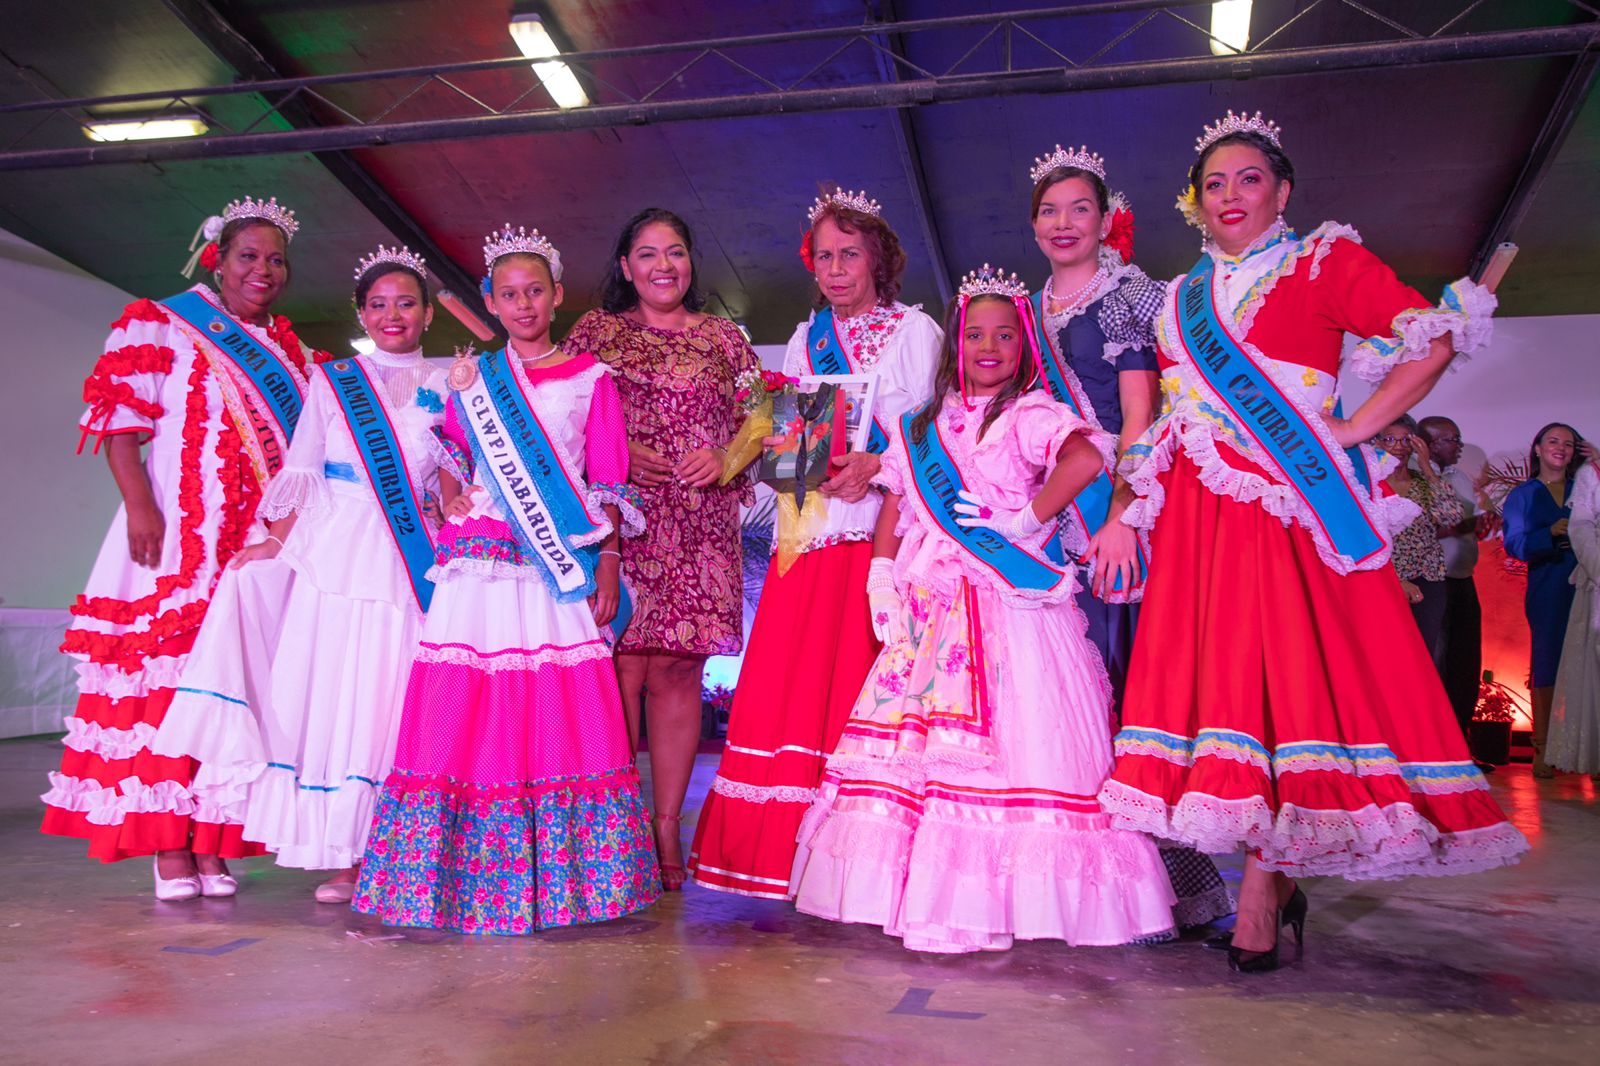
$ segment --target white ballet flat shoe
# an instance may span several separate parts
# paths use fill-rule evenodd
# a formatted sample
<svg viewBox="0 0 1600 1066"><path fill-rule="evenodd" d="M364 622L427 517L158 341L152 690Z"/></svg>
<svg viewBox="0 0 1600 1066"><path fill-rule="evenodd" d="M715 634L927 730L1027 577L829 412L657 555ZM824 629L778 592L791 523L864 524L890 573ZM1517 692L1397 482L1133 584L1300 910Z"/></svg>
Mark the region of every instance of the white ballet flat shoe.
<svg viewBox="0 0 1600 1066"><path fill-rule="evenodd" d="M318 903L339 904L349 904L353 898L355 883L346 881L330 881L319 885L314 892L314 898Z"/></svg>
<svg viewBox="0 0 1600 1066"><path fill-rule="evenodd" d="M238 892L238 881L230 874L212 875L198 874L201 890L201 894L206 897L232 897Z"/></svg>
<svg viewBox="0 0 1600 1066"><path fill-rule="evenodd" d="M160 901L171 902L190 900L200 896L202 892L201 880L197 875L193 875L171 879L164 879L159 872L159 860L153 857L153 870L155 886L155 898Z"/></svg>

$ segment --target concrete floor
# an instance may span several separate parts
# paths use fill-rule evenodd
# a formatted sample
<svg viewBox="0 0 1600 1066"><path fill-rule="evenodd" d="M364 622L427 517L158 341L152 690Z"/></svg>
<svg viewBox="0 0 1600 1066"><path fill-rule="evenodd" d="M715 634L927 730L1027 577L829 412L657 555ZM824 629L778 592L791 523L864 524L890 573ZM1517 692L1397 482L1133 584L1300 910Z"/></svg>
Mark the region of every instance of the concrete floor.
<svg viewBox="0 0 1600 1066"><path fill-rule="evenodd" d="M1600 1063L1600 804L1587 777L1536 783L1524 765L1493 774L1494 790L1536 846L1520 867L1469 877L1355 885L1325 880L1307 883L1311 904L1305 957L1272 977L1231 975L1222 956L1193 941L1159 947L1073 950L1056 943L1026 943L1005 954L947 958L918 957L876 931L800 917L787 905L688 889L635 919L513 940L387 930L371 920L310 900L316 876L275 869L267 858L235 864L244 884L237 899L156 904L146 862L86 863L78 843L38 835L39 795L59 755L53 739L0 741L0 1060L9 1063L175 1064L281 1062L319 1066L371 1063L996 1063L1465 1064ZM699 803L716 761L702 755L692 799Z"/></svg>

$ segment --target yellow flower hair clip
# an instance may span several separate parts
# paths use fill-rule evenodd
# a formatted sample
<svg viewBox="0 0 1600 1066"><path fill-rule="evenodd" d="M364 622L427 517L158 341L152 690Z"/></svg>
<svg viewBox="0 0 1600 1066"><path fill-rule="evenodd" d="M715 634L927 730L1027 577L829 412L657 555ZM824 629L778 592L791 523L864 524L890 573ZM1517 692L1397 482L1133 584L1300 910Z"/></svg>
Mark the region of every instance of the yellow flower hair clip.
<svg viewBox="0 0 1600 1066"><path fill-rule="evenodd" d="M1204 229L1197 193L1194 185L1190 184L1178 195L1175 206L1188 224L1198 229Z"/></svg>

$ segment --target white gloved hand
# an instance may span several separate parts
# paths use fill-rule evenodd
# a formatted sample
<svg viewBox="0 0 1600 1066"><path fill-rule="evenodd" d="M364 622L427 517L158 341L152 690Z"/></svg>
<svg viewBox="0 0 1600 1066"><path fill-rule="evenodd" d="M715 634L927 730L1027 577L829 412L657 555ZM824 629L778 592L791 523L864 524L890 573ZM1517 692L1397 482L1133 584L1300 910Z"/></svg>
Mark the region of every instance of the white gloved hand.
<svg viewBox="0 0 1600 1066"><path fill-rule="evenodd" d="M954 510L963 517L956 520L960 526L993 529L1013 541L1019 541L1032 535L1044 527L1045 523L1036 516L1031 502L1018 510L993 509L986 505L980 497L964 488L959 493L960 502L954 504Z"/></svg>
<svg viewBox="0 0 1600 1066"><path fill-rule="evenodd" d="M881 643L890 644L906 640L907 636L903 618L903 603L893 581L893 559L885 557L875 557L871 562L866 586L872 626L875 635Z"/></svg>

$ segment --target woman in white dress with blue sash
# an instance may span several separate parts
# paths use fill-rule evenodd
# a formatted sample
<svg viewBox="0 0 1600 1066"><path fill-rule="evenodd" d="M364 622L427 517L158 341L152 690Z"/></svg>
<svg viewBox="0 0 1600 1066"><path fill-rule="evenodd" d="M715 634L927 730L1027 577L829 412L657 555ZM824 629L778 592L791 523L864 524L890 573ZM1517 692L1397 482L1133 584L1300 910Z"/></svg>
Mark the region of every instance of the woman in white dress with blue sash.
<svg viewBox="0 0 1600 1066"><path fill-rule="evenodd" d="M421 512L425 484L437 481L435 426L442 420L445 374L425 361L420 344L431 317L424 261L408 251L380 248L356 270L355 307L377 349L370 355L330 362L311 378L306 406L286 464L262 500L260 516L273 522L268 536L240 552L222 581L154 747L157 753L197 757L203 764L192 791L242 821L244 839L265 844L283 867L340 871L315 892L319 902L349 902L381 786L393 763L406 678L431 592L432 540Z"/></svg>

